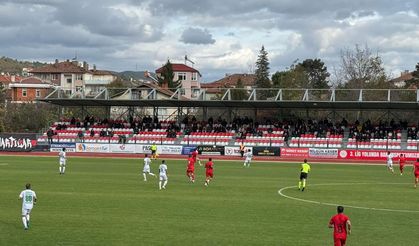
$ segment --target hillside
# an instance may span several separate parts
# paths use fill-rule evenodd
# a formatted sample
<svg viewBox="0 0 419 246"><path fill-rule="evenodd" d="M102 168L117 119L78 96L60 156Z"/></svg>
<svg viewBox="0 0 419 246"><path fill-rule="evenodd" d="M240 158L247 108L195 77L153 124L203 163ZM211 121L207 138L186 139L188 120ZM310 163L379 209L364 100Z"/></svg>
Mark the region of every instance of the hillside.
<svg viewBox="0 0 419 246"><path fill-rule="evenodd" d="M37 62L23 61L18 61L18 60L6 57L5 58L4 56L0 58L0 72L5 73L16 74L20 74L22 73L22 69L26 67L37 67L45 65L46 63Z"/></svg>

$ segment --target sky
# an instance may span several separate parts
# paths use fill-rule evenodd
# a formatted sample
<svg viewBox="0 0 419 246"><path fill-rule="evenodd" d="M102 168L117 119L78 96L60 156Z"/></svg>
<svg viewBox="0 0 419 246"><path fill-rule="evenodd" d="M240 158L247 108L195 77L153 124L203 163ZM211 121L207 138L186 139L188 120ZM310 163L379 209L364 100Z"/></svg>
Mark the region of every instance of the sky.
<svg viewBox="0 0 419 246"><path fill-rule="evenodd" d="M233 73L252 73L262 44L268 52L271 73L287 69L293 62L317 58L323 60L331 73L339 67L341 50L354 49L355 45L367 46L382 58L387 74L396 78L403 70L414 70L419 60L419 1L369 0L256 0L202 0L198 1L184 0L32 0L0 0L0 55L23 60L49 62L74 58L76 54L79 61L86 61L91 65L95 64L97 68L116 71L134 70L143 71L154 71L169 59L173 63L183 63L185 55L196 64L192 65L202 73L202 82L211 82Z"/></svg>

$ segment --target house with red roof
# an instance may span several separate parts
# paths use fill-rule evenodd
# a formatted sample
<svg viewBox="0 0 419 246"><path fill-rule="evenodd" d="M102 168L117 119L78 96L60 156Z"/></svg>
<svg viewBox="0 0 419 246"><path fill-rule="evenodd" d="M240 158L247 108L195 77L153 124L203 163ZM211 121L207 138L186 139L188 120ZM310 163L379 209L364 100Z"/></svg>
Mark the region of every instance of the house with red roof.
<svg viewBox="0 0 419 246"><path fill-rule="evenodd" d="M86 95L94 96L103 89L110 83L116 79L116 75L109 71L101 70L97 70L95 66L92 70L89 70L89 66L86 62L80 63L77 61L71 61L67 60L62 62L55 60L55 63L33 69L29 72L34 76L44 81L61 87L65 92L69 96L75 93L83 93Z"/></svg>
<svg viewBox="0 0 419 246"><path fill-rule="evenodd" d="M226 91L225 90L225 89L232 88L237 88L237 84L240 79L244 89L249 90L253 89L255 87L256 79L256 75L243 73L244 74L226 74L226 76L225 77L210 83L201 83L201 89L205 89L206 97L208 98L212 98L218 96Z"/></svg>
<svg viewBox="0 0 419 246"><path fill-rule="evenodd" d="M43 98L49 94L51 90L55 85L44 81L38 78L34 77L27 77L9 84L9 90L11 95L10 102L13 103L29 103L36 102L37 99Z"/></svg>
<svg viewBox="0 0 419 246"><path fill-rule="evenodd" d="M181 91L181 95L189 99L197 95L198 92L200 88L200 80L202 76L198 70L185 64L177 63L172 63L172 68L174 75L174 80L179 80L181 83L181 87L183 90ZM164 69L164 65L156 70L157 77L161 77Z"/></svg>

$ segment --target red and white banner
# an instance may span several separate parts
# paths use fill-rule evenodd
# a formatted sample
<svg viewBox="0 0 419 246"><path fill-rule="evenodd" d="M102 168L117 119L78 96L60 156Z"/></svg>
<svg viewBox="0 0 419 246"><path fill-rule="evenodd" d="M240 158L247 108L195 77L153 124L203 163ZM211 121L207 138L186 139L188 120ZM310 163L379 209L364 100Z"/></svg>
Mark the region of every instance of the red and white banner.
<svg viewBox="0 0 419 246"><path fill-rule="evenodd" d="M309 154L309 148L281 148L281 157L295 157L304 158L308 158Z"/></svg>
<svg viewBox="0 0 419 246"><path fill-rule="evenodd" d="M384 150L352 150L348 149L350 150L339 150L339 154L338 158L340 159L365 160L386 160L388 151ZM399 151L391 150L390 153L394 156L393 161L397 161L400 154L403 154L406 158L407 160L412 161L416 160L419 156L419 152Z"/></svg>

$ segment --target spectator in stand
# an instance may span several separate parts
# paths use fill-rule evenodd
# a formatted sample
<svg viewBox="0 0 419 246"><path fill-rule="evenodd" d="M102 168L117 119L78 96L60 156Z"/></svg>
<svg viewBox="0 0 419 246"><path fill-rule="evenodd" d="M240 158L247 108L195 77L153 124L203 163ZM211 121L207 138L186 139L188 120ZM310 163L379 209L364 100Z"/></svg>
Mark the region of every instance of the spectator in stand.
<svg viewBox="0 0 419 246"><path fill-rule="evenodd" d="M76 120L74 116L73 116L70 121L71 126L72 125L75 125L76 124Z"/></svg>
<svg viewBox="0 0 419 246"><path fill-rule="evenodd" d="M78 135L77 135L80 142L84 142L84 134L82 130L79 130L78 133Z"/></svg>
<svg viewBox="0 0 419 246"><path fill-rule="evenodd" d="M53 142L53 138L54 132L52 128L49 128L47 132L48 144L52 144Z"/></svg>
<svg viewBox="0 0 419 246"><path fill-rule="evenodd" d="M99 136L101 137L105 137L106 135L106 133L104 129L103 128L100 132Z"/></svg>
<svg viewBox="0 0 419 246"><path fill-rule="evenodd" d="M90 133L90 137L94 137L95 133L93 129L94 128L91 128Z"/></svg>

